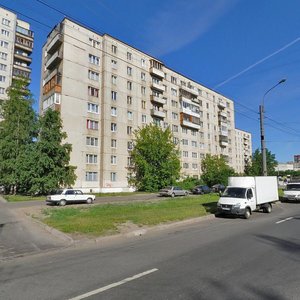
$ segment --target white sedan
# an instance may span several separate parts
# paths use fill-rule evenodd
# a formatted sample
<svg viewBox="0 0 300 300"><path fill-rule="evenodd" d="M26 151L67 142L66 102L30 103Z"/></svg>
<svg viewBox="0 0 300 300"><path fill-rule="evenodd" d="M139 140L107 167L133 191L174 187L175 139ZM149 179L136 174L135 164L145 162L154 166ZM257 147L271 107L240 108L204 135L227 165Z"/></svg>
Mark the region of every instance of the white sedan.
<svg viewBox="0 0 300 300"><path fill-rule="evenodd" d="M79 203L83 202L85 203L92 204L93 203L95 199L95 195L87 194L83 194L82 190L68 189L63 189L56 191L55 195L48 195L46 201L47 204L60 204L58 205L63 206L69 203Z"/></svg>

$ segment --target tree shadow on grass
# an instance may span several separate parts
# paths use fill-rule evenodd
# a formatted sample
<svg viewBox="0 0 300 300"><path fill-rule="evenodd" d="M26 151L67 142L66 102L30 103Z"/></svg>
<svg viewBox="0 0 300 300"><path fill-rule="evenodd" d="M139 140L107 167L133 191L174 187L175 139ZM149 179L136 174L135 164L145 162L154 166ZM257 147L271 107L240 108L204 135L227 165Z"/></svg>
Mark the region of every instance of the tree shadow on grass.
<svg viewBox="0 0 300 300"><path fill-rule="evenodd" d="M215 202L211 202L202 204L202 205L205 209L206 213L211 214L215 214L217 211L217 201Z"/></svg>

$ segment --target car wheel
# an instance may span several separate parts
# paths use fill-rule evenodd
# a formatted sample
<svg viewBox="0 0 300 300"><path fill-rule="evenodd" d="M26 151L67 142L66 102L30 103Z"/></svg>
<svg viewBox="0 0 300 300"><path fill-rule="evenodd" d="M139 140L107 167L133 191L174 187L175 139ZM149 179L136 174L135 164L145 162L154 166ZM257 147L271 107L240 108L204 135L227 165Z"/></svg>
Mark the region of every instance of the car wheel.
<svg viewBox="0 0 300 300"><path fill-rule="evenodd" d="M175 196L174 192L173 194L172 192L171 197L174 198Z"/></svg>
<svg viewBox="0 0 300 300"><path fill-rule="evenodd" d="M92 204L93 203L93 199L92 198L88 198L86 201L87 204Z"/></svg>
<svg viewBox="0 0 300 300"><path fill-rule="evenodd" d="M185 192L185 196L188 196L190 194L187 192Z"/></svg>
<svg viewBox="0 0 300 300"><path fill-rule="evenodd" d="M244 215L245 220L246 219L249 219L251 215L251 212L249 208L246 208Z"/></svg>
<svg viewBox="0 0 300 300"><path fill-rule="evenodd" d="M66 204L66 200L63 199L59 201L59 205L61 206L65 206Z"/></svg>

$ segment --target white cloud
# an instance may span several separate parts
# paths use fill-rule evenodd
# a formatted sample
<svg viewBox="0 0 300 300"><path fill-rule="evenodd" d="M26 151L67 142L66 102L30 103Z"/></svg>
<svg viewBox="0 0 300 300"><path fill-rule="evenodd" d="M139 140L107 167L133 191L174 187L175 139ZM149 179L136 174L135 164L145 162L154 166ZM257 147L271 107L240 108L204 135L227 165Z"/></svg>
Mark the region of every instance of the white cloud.
<svg viewBox="0 0 300 300"><path fill-rule="evenodd" d="M232 8L236 1L220 0L207 0L195 1L177 0L178 1L162 2L157 8L158 13L148 22L148 28L144 37L150 46L149 52L155 55L160 56L173 52L187 45L197 39L208 31L218 20L221 17Z"/></svg>

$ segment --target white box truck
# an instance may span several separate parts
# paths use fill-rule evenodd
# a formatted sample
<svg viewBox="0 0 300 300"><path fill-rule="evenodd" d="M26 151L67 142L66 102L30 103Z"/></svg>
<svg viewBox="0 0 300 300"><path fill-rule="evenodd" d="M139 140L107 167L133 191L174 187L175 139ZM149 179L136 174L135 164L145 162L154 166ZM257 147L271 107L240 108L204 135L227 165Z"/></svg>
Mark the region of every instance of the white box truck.
<svg viewBox="0 0 300 300"><path fill-rule="evenodd" d="M217 204L217 214L227 214L243 216L247 219L249 218L253 211L262 209L265 213L270 213L272 209L272 203L279 200L278 191L277 176L258 176L256 177L229 177L228 181L228 185L223 194L222 193Z"/></svg>

